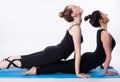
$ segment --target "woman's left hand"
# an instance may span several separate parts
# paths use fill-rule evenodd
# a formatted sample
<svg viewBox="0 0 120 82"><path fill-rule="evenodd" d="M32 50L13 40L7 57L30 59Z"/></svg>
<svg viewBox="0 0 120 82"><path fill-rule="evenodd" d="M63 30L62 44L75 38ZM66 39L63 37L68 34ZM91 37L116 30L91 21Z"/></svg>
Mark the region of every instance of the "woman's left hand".
<svg viewBox="0 0 120 82"><path fill-rule="evenodd" d="M118 75L118 73L109 71L110 72L105 73L105 75L113 76Z"/></svg>

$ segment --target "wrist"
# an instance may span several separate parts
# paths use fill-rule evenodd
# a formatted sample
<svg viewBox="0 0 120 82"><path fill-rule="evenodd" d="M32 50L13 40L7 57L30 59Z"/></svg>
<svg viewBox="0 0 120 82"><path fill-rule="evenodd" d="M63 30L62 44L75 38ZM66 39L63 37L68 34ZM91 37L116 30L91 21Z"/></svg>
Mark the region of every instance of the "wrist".
<svg viewBox="0 0 120 82"><path fill-rule="evenodd" d="M79 76L79 73L76 73L76 76Z"/></svg>
<svg viewBox="0 0 120 82"><path fill-rule="evenodd" d="M104 71L104 74L108 74L108 71Z"/></svg>

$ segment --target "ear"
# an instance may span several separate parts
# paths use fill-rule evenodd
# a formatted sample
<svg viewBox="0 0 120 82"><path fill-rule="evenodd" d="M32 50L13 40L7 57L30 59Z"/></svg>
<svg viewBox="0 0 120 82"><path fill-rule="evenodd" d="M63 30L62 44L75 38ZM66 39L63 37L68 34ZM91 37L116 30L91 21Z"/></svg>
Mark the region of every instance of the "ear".
<svg viewBox="0 0 120 82"><path fill-rule="evenodd" d="M71 15L73 17L77 16L75 15L77 14L73 12Z"/></svg>
<svg viewBox="0 0 120 82"><path fill-rule="evenodd" d="M72 13L71 16L74 17L74 13Z"/></svg>
<svg viewBox="0 0 120 82"><path fill-rule="evenodd" d="M100 20L99 18L99 22L102 23L105 21L101 18Z"/></svg>

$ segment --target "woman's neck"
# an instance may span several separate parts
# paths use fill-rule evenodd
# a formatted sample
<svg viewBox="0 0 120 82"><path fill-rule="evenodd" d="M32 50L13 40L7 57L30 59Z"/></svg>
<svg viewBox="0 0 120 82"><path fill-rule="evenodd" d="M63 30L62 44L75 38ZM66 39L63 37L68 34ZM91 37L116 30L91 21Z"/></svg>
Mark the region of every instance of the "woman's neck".
<svg viewBox="0 0 120 82"><path fill-rule="evenodd" d="M77 18L73 20L75 21L72 22L72 24L77 24L81 25L81 21L83 20Z"/></svg>
<svg viewBox="0 0 120 82"><path fill-rule="evenodd" d="M107 30L107 24L102 24L100 28L100 29L104 29Z"/></svg>

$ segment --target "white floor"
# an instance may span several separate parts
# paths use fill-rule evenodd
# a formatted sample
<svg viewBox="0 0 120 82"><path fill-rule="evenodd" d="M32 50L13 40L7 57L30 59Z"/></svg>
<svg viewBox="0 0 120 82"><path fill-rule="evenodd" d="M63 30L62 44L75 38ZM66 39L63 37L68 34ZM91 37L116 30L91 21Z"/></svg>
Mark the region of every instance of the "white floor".
<svg viewBox="0 0 120 82"><path fill-rule="evenodd" d="M120 78L104 79L102 79L98 78L100 79L93 78L83 79L85 78L71 79L40 79L42 78L38 79L25 79L13 78L7 79L1 78L0 81L3 82L9 82L7 81L16 82L16 81L23 82L49 82L47 81L52 82L96 82L94 81L99 82L120 82Z"/></svg>

